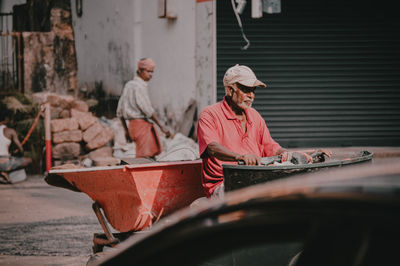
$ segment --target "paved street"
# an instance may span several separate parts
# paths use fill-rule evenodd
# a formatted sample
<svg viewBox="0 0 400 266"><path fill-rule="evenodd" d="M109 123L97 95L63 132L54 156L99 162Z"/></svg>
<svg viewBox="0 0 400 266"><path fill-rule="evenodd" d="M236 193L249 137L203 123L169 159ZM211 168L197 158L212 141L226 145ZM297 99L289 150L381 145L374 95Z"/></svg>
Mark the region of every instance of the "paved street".
<svg viewBox="0 0 400 266"><path fill-rule="evenodd" d="M13 185L0 185L0 233L2 241L0 243L0 265L86 265L91 252L93 233L103 232L91 208L92 201L86 194L74 192L64 189L50 186L44 181L43 176L29 176L27 180Z"/></svg>

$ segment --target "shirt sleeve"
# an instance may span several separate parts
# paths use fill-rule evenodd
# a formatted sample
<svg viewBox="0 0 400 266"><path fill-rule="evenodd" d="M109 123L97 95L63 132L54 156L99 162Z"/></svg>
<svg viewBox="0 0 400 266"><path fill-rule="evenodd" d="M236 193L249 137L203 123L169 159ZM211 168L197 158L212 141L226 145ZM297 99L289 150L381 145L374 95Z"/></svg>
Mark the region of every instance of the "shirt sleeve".
<svg viewBox="0 0 400 266"><path fill-rule="evenodd" d="M263 149L262 156L264 157L268 157L277 155L277 151L282 148L281 147L280 144L277 143L271 136L268 128L264 120L262 118L262 123L261 128L262 126L261 135L261 142Z"/></svg>
<svg viewBox="0 0 400 266"><path fill-rule="evenodd" d="M153 108L149 97L148 92L146 88L138 87L137 87L135 91L135 97L136 103L138 107L143 113L146 117L150 118L154 113L155 112Z"/></svg>
<svg viewBox="0 0 400 266"><path fill-rule="evenodd" d="M124 91L122 96L122 111L121 109L122 116L128 119L135 117L135 113L134 108L135 103L134 94L135 96L134 89L134 85L133 87L131 83L129 83L125 86Z"/></svg>
<svg viewBox="0 0 400 266"><path fill-rule="evenodd" d="M122 103L121 96L118 102L116 113L116 116L119 117L123 117L121 109Z"/></svg>
<svg viewBox="0 0 400 266"><path fill-rule="evenodd" d="M116 114L117 117L124 117L123 111L123 107L124 103L123 103L125 98L124 96L125 92L125 88L124 88L118 102Z"/></svg>
<svg viewBox="0 0 400 266"><path fill-rule="evenodd" d="M212 114L212 113L207 110L204 110L200 113L198 123L197 134L199 146L199 152L201 157L203 157L203 154L210 143L215 142L219 143L219 139L217 126L216 125L215 118Z"/></svg>

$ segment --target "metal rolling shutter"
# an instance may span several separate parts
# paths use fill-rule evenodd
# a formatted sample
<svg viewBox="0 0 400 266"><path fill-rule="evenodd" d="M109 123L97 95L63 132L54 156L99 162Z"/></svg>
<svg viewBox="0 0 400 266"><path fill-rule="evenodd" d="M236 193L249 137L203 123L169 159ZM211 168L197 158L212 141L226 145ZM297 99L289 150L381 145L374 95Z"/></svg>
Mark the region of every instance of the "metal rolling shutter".
<svg viewBox="0 0 400 266"><path fill-rule="evenodd" d="M227 68L237 63L250 66L259 78L267 84L267 90L259 89L256 94L255 107L265 119L272 135L280 144L287 147L338 146L400 146L400 20L391 1L380 2L379 6L373 5L376 1L357 1L331 0L327 1L307 0L282 0L282 14L265 15L260 19L250 19L250 1L241 17L245 32L252 45L246 52L240 49L245 43L242 37L229 0L217 0L217 99L221 100L225 92L222 82L223 74Z"/></svg>

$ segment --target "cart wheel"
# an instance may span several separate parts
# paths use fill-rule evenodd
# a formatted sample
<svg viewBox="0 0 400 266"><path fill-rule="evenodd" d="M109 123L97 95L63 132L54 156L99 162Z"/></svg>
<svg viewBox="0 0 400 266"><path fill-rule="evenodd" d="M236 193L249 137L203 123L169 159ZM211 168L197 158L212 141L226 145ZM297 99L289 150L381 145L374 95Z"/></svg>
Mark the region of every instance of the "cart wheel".
<svg viewBox="0 0 400 266"><path fill-rule="evenodd" d="M102 252L104 247L103 245L99 244L94 244L92 248L94 254L99 253L97 252Z"/></svg>

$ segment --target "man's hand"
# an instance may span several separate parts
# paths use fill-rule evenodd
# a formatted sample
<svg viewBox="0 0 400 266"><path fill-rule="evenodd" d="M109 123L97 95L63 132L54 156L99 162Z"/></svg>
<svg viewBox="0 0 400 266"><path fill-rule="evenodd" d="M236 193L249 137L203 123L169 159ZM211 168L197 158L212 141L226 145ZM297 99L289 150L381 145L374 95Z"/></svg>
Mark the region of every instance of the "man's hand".
<svg viewBox="0 0 400 266"><path fill-rule="evenodd" d="M127 141L128 142L132 142L132 139L130 138L129 131L128 127L124 118L122 117L120 117L120 120L122 125L124 129L125 134L125 138Z"/></svg>
<svg viewBox="0 0 400 266"><path fill-rule="evenodd" d="M172 134L166 127L162 127L160 128L162 132L166 135L166 138L171 138L169 137L173 138L174 134Z"/></svg>
<svg viewBox="0 0 400 266"><path fill-rule="evenodd" d="M260 157L259 157L254 154L246 154L237 157L237 161L244 161L245 165L261 165L260 161Z"/></svg>
<svg viewBox="0 0 400 266"><path fill-rule="evenodd" d="M174 136L174 134L168 130L168 128L164 125L161 124L158 119L155 113L153 113L151 117L152 120L157 124L160 129L166 136L166 138L171 138L169 137L173 138Z"/></svg>
<svg viewBox="0 0 400 266"><path fill-rule="evenodd" d="M316 150L316 152L320 152L328 156L329 157L333 156L332 155L332 151L328 149L324 148Z"/></svg>
<svg viewBox="0 0 400 266"><path fill-rule="evenodd" d="M16 156L21 155L23 156L24 152L23 148L22 150L18 148L18 149L13 150L11 153L11 154Z"/></svg>
<svg viewBox="0 0 400 266"><path fill-rule="evenodd" d="M331 157L332 155L332 151L330 149L324 148L320 148L322 149L317 149L307 150L301 151L308 154L312 156L316 154L321 153L327 156L327 157Z"/></svg>

